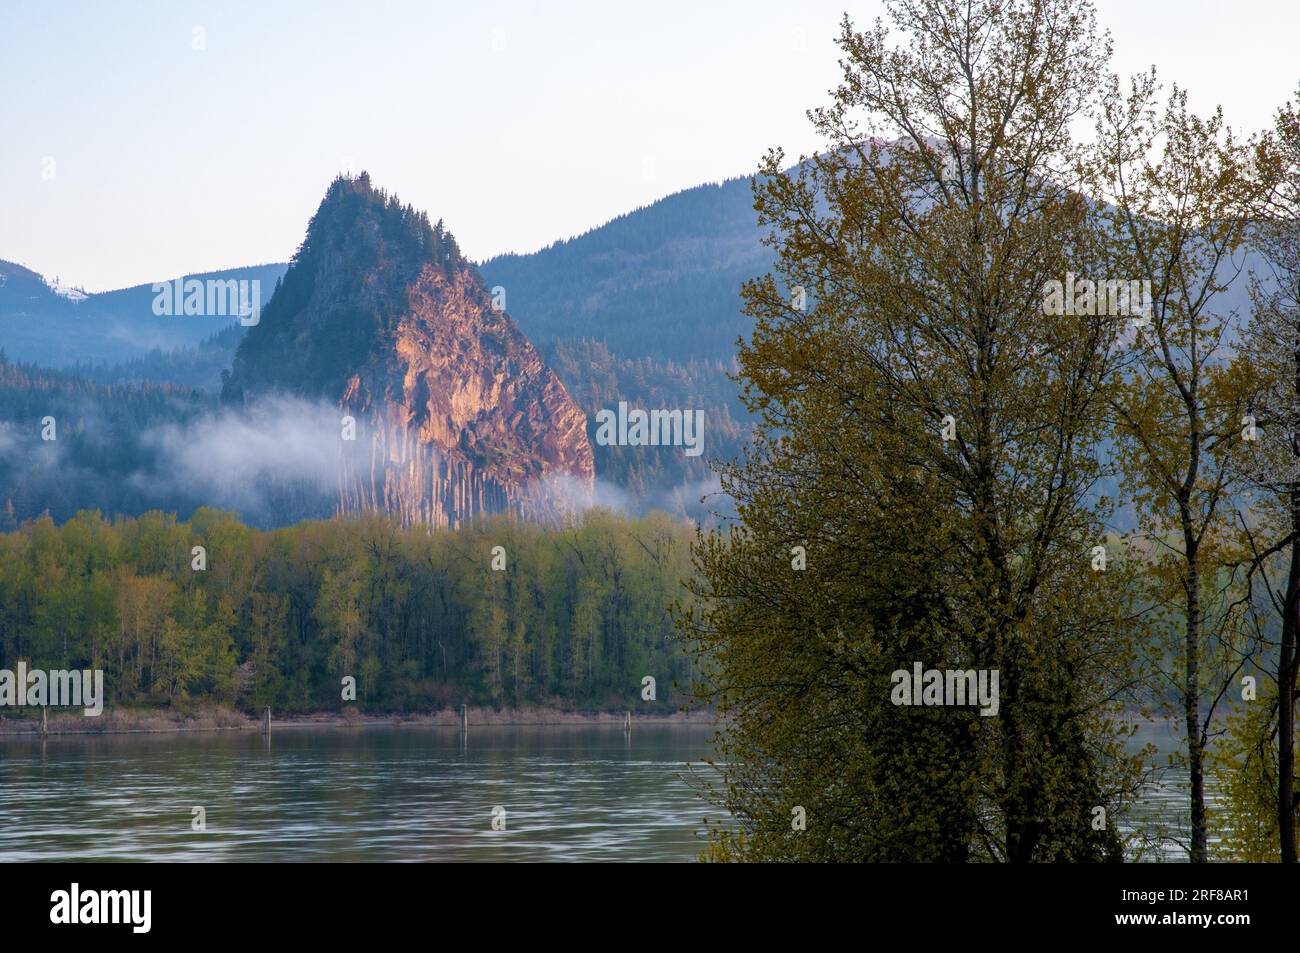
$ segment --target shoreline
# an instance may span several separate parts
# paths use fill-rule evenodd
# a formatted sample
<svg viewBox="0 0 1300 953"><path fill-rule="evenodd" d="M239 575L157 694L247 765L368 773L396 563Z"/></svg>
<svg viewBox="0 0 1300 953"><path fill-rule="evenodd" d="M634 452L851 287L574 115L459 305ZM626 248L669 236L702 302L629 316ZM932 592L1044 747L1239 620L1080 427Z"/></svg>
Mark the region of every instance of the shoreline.
<svg viewBox="0 0 1300 953"><path fill-rule="evenodd" d="M264 720L232 709L214 708L191 711L108 711L94 718L81 715L53 715L48 718L47 736L68 736L262 731ZM428 727L461 728L459 709L446 709L435 712L374 714L354 711L305 713L276 718L272 712L271 731L305 728ZM471 706L468 710L468 727L506 727L623 726L628 710L587 712L537 707L499 709ZM713 712L632 712L632 724L708 725L717 722ZM18 718L0 716L0 739L41 738L40 718Z"/></svg>

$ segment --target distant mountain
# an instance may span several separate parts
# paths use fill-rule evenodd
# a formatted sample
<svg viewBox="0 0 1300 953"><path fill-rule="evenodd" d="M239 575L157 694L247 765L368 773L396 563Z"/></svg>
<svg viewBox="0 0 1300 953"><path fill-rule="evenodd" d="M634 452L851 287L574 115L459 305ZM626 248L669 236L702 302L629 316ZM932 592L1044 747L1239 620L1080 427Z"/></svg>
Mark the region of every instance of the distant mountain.
<svg viewBox="0 0 1300 953"><path fill-rule="evenodd" d="M60 331L75 325L79 316L78 303L56 293L41 275L13 262L0 260L0 345L14 357L53 365Z"/></svg>
<svg viewBox="0 0 1300 953"><path fill-rule="evenodd" d="M769 269L771 253L761 244L748 179L739 178L682 191L530 255L503 255L479 265L476 296L498 286L505 290L505 309L581 409L597 476L635 510L651 507L700 514L699 496L715 485L708 461L733 458L747 441L751 424L727 375L735 370L736 340L748 335L751 322L741 313L740 285ZM330 302L301 274L270 303L270 290L287 277L285 265L266 265L195 277L261 279L263 314L248 350L236 362L235 351L249 330L225 318L157 317L152 311L153 291L148 285L92 296L77 304L54 293L39 274L0 263L0 273L12 271L8 292L0 285L0 344L10 358L63 368L104 385L164 383L216 393L221 389L221 371L234 368L228 399L247 386L316 394L335 402L361 367L382 368L373 328L386 326L401 309L403 290L418 277L419 247L390 274L392 286L370 286ZM596 443L595 414L622 402L636 408L702 409L706 416L703 455L688 456L675 446L605 446ZM367 256L399 254L390 237L378 234ZM383 399L396 392L363 376ZM362 310L349 316L342 312L346 300ZM366 261L340 261L335 264L368 268ZM301 254L312 255L310 234ZM285 324L286 313L303 311Z"/></svg>
<svg viewBox="0 0 1300 953"><path fill-rule="evenodd" d="M11 359L59 368L75 365L108 366L140 360L155 351L162 353L201 345L205 340L229 327L235 319L226 315L158 315L154 313L155 294L151 283L114 291L84 295L74 289L52 288L41 275L15 263L0 260L0 344ZM184 276L202 281L259 280L263 303L269 298L286 267L282 264L269 264ZM218 380L201 382L215 390Z"/></svg>
<svg viewBox="0 0 1300 953"><path fill-rule="evenodd" d="M741 313L740 284L769 270L772 252L762 245L748 177L687 189L623 215L584 234L528 255L506 254L486 261L480 266L487 284L504 288L508 308L526 334L541 347L549 348L554 341L597 340L618 356L678 361L720 359L729 363L736 353L736 339L749 334L752 322Z"/></svg>
<svg viewBox="0 0 1300 953"><path fill-rule="evenodd" d="M486 354L492 337L484 303L495 286L504 291L505 308L580 409L597 478L633 509L656 507L699 515L698 497L715 486L710 458L734 459L748 442L753 425L729 376L736 370L736 339L749 336L753 323L741 312L740 285L770 270L773 255L761 242L748 179L737 178L680 192L532 254L498 256L480 264L476 274L444 232L403 252L409 226L384 214L368 221L361 259L340 258L308 282L306 269L272 306L266 289L262 301L275 326L255 328L256 343L236 363L235 351L248 330L226 318L156 317L150 285L70 300L29 269L0 260L0 354L74 372L120 393L122 384L159 383L214 393L221 388L221 372L234 366L233 388L274 386L297 394L316 394L336 403L357 377L348 406L398 404L417 429L449 409L397 385L400 366L389 364L396 327L406 294L418 285L423 255L435 246L457 262L438 287L426 286L435 313L463 293ZM622 402L637 408L703 409L706 416L704 454L690 457L674 446L608 446L597 443L595 415ZM505 426L502 419L468 430L465 461L492 459L500 446L526 471L544 469L493 428ZM285 275L286 265L266 265L198 277L259 279L270 290ZM335 269L370 268L381 258L386 264L351 291L333 285ZM430 381L429 397L446 390L450 364L420 366L415 374ZM1218 303L1222 310L1249 311L1245 280L1237 280ZM1239 269L1259 268L1258 259L1247 253L1223 265L1225 282ZM488 399L496 384L484 379L471 403ZM407 341L413 352L439 339L413 336ZM576 440L577 420L565 411L571 434ZM310 233L300 254L312 255ZM509 339L495 344L511 354Z"/></svg>
<svg viewBox="0 0 1300 953"><path fill-rule="evenodd" d="M229 372L237 347L247 328L238 324L233 324L207 338L196 346L165 350L156 348L144 355L117 364L91 363L67 365L64 369L92 381L104 384L126 384L146 382L165 383L216 394L220 391L223 372Z"/></svg>
<svg viewBox="0 0 1300 953"><path fill-rule="evenodd" d="M737 341L750 335L753 321L742 313L741 285L769 271L774 257L761 240L748 177L687 189L620 216L598 228L527 255L507 254L485 261L480 268L488 285L503 289L510 312L538 346L586 412L593 441L596 413L624 402L633 407L704 410L706 422L704 454L690 458L675 447L594 446L598 476L623 492L634 507L654 507L701 516L714 504L699 505L700 497L716 489L710 459L733 460L748 442L752 424L729 375L736 370Z"/></svg>
<svg viewBox="0 0 1300 953"><path fill-rule="evenodd" d="M761 243L747 177L685 190L625 214L597 228L534 253L500 255L479 265L486 284L506 289L506 308L527 337L545 350L557 341L600 340L615 356L665 361L732 360L737 338L748 334L750 323L740 312L740 283L767 271L772 255ZM53 367L127 364L181 348L196 348L232 323L224 316L158 316L153 313L154 292L149 284L89 295L79 301L53 290L42 276L15 263L0 260L0 342L10 358ZM258 279L261 283L264 305L288 265L275 263L183 276L203 280Z"/></svg>
<svg viewBox="0 0 1300 953"><path fill-rule="evenodd" d="M341 479L343 510L387 509L408 522L457 523L481 511L535 506L532 494L545 479L558 476L590 488L595 468L582 412L505 310L496 307L476 268L462 256L452 235L438 222L376 189L365 174L334 180L308 227L307 235L260 319L243 337L222 390L223 403L240 405L283 394L330 403L357 421L357 442L369 442L368 472L351 472Z"/></svg>

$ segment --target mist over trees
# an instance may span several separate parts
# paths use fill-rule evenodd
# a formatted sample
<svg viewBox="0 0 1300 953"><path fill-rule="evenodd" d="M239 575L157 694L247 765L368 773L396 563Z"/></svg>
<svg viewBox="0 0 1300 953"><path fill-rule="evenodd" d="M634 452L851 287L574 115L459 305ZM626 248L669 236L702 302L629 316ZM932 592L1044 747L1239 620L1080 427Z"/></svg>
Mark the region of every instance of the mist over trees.
<svg viewBox="0 0 1300 953"><path fill-rule="evenodd" d="M203 705L294 713L342 710L341 680L355 676L360 711L417 713L454 705L670 711L689 703L719 714L716 799L729 820L710 832L706 859L927 862L1122 862L1173 846L1193 861L1297 861L1296 712L1300 617L1300 98L1279 108L1274 128L1245 136L1149 74L1112 76L1109 41L1087 0L886 0L887 19L864 29L845 18L839 38L842 82L809 116L825 148L796 162L774 149L753 178L690 189L532 255L500 255L472 272L475 290L503 289L507 305L586 417L600 492L656 514L634 520L598 508L548 527L477 517L452 530L397 524L389 511L336 520L339 410L328 395L380 353L378 341L408 310L407 284L431 252L440 268L473 268L439 222L358 180L338 179L316 225L326 234L382 211L361 245L306 240L270 301L264 325L186 332L187 350L127 350L109 367L85 344L59 372L0 358L0 667L103 668L111 705L185 711ZM595 413L625 402L644 408L706 409L705 451L595 444ZM1186 770L1186 832L1148 835L1133 809L1167 768ZM921 669L998 676L992 709L921 694ZM274 326L330 280L372 267L360 300L329 297L299 324ZM1178 748L1163 766L1132 737L1153 715L1178 728ZM244 399L268 380L319 399L248 414ZM46 301L60 334L100 306ZM39 300L40 276L14 268L6 300ZM51 344L31 320L14 328L27 354ZM702 517L701 493L723 512L697 527L675 516ZM653 703L639 696L645 675L659 686Z"/></svg>

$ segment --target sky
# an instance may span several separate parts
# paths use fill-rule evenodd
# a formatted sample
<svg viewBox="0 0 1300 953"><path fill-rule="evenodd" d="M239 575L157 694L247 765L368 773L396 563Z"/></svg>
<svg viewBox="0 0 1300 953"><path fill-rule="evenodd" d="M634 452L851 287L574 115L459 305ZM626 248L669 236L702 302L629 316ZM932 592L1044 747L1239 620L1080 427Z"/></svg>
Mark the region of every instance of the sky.
<svg viewBox="0 0 1300 953"><path fill-rule="evenodd" d="M94 3L0 0L0 257L93 292L224 268L289 259L330 180L341 171L368 170L375 184L445 221L471 259L532 251L684 188L751 172L768 148L781 145L792 158L818 147L804 111L824 103L839 77L834 39L844 11L863 26L882 14L881 1L770 0L458 2ZM1097 0L1099 19L1116 40L1115 68L1123 75L1156 64L1163 80L1184 86L1199 112L1221 105L1234 128L1259 130L1300 83L1300 3L1295 0Z"/></svg>

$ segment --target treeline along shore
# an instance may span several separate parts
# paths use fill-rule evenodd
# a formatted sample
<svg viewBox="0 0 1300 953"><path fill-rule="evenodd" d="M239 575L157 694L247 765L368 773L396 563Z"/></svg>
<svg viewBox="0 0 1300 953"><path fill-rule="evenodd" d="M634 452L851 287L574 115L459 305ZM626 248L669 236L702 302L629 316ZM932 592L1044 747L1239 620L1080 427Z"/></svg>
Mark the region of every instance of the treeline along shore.
<svg viewBox="0 0 1300 953"><path fill-rule="evenodd" d="M469 706L475 723L554 723L631 710L636 717L673 715L687 701L695 675L669 615L690 570L691 525L658 515L632 520L598 509L561 528L544 528L501 518L482 521L453 530L403 529L381 516L312 522L266 532L247 527L229 513L200 508L187 522L160 512L110 520L87 511L60 525L45 517L0 535L0 671L103 671L104 711L94 718L73 707L47 711L51 732L243 727L271 708L277 721L317 716L317 723L357 723L378 719L458 720L461 705ZM32 730L33 707L0 706L0 730Z"/></svg>

